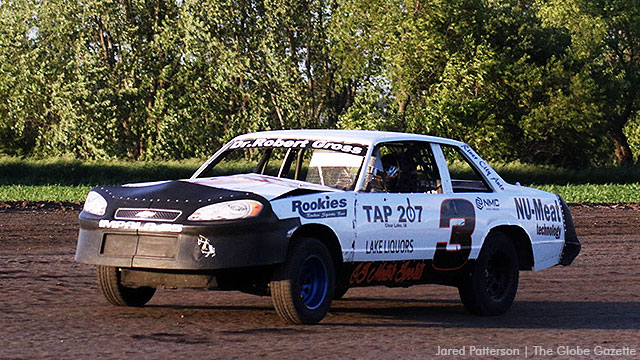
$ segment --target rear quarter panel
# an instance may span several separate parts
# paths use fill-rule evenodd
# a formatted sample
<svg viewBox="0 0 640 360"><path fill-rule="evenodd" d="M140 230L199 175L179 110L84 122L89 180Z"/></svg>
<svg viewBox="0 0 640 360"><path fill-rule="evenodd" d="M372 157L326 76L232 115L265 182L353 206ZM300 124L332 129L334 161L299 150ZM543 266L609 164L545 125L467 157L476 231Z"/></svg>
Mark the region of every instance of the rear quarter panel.
<svg viewBox="0 0 640 360"><path fill-rule="evenodd" d="M562 208L557 195L525 187L507 185L504 192L491 194L500 202L498 210L481 202L487 197L479 196L476 200L476 206L479 214L478 218L485 223L485 229L483 234L478 234L481 238L485 239L489 232L496 227L504 225L517 226L525 231L531 242L534 260L534 271L538 271L558 264L560 259L565 240L565 231ZM472 256L477 257L480 249L474 249Z"/></svg>

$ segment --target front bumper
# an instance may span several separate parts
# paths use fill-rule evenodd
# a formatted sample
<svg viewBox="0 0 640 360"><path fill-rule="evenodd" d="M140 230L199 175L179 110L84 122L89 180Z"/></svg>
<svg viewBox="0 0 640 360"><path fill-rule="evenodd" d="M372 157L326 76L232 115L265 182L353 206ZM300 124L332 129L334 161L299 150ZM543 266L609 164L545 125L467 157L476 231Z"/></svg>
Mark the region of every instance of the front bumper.
<svg viewBox="0 0 640 360"><path fill-rule="evenodd" d="M183 225L180 233L162 232L153 232L140 230L106 229L98 227L99 220L83 213L80 216L80 229L75 260L82 263L133 268L188 270L208 270L260 266L280 263L285 260L289 243L288 235L300 224L298 219L277 220L274 216L214 224ZM215 252L205 244L205 239Z"/></svg>

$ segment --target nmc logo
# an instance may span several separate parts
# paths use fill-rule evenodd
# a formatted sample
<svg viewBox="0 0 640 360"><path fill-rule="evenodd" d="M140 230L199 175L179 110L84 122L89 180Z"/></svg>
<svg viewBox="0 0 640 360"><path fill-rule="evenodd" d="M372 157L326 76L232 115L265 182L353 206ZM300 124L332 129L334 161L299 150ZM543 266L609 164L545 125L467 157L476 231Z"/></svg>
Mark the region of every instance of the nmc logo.
<svg viewBox="0 0 640 360"><path fill-rule="evenodd" d="M475 204L478 209L481 210L486 208L487 209L496 209L500 207L500 203L498 198L491 199L487 199L479 197L478 196L475 200Z"/></svg>

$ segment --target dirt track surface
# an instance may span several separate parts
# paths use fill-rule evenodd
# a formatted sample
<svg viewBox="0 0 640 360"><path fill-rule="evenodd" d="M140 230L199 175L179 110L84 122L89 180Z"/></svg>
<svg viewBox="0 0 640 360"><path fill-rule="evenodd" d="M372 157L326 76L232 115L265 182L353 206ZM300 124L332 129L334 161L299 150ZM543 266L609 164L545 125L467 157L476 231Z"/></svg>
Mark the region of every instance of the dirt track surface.
<svg viewBox="0 0 640 360"><path fill-rule="evenodd" d="M321 324L314 326L291 326L283 324L274 311L269 297L258 297L237 292L211 292L195 290L159 290L148 306L141 308L122 308L109 305L96 288L95 267L74 263L78 212L66 210L0 210L0 358L289 358L336 358L373 359L438 358L438 347L463 351L466 358L502 358L500 349L523 357L545 357L614 358L600 354L602 349L617 349L619 355L629 359L640 356L640 208L636 206L582 206L572 207L583 250L572 266L551 268L538 273L523 272L516 301L508 313L502 317L482 318L469 315L460 304L456 289L436 286L417 286L406 289L391 289L383 287L352 289L343 300L335 301L329 314ZM544 356L536 345L548 351Z"/></svg>

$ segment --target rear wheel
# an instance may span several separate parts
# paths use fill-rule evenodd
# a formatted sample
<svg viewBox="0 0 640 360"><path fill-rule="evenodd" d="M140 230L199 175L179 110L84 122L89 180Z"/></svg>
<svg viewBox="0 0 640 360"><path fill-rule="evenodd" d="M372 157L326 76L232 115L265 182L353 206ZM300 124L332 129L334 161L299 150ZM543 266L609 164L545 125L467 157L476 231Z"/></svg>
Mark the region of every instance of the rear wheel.
<svg viewBox="0 0 640 360"><path fill-rule="evenodd" d="M134 288L123 286L121 283L121 273L119 268L116 267L97 265L97 273L100 287L105 298L112 304L120 306L132 306L137 307L145 305L153 296L156 290L154 287L144 287Z"/></svg>
<svg viewBox="0 0 640 360"><path fill-rule="evenodd" d="M478 257L470 273L466 274L464 279L459 288L460 297L466 309L475 315L492 316L504 314L513 303L517 290L519 275L519 268L516 250L505 234L497 232L488 236Z"/></svg>
<svg viewBox="0 0 640 360"><path fill-rule="evenodd" d="M286 322L294 324L315 324L324 318L331 304L333 298L335 278L335 273L333 261L328 250L320 241L310 238L301 238L292 246L285 262L276 268L273 279L270 284L272 300L277 313Z"/></svg>

